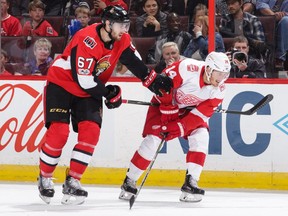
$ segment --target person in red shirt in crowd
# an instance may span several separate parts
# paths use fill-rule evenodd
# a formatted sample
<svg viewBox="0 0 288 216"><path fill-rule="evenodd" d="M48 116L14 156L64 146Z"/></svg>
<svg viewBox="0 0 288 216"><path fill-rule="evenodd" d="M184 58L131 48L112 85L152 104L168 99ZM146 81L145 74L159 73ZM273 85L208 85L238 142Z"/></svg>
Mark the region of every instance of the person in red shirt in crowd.
<svg viewBox="0 0 288 216"><path fill-rule="evenodd" d="M22 27L20 21L15 17L9 14L8 11L10 4L10 0L1 0L1 36L20 36L22 33Z"/></svg>
<svg viewBox="0 0 288 216"><path fill-rule="evenodd" d="M121 89L118 85L106 84L111 76L118 60L124 65L137 77L141 80L144 86L157 95L161 96L172 88L172 79L164 74L157 74L154 70L150 70L135 54L135 48L131 43L131 38L128 33L130 24L130 19L127 12L120 6L109 6L104 9L101 17L103 23L95 23L76 32L64 50L63 54L58 55L48 70L47 81L44 94L45 125L48 129L46 133L45 140L40 150L40 174L38 180L39 195L48 205L55 192L53 184L53 174L60 160L62 152L69 136L69 126L71 121L74 132L78 133L78 139L73 148L69 167L66 173L66 179L62 188L63 197L61 203L64 204L82 204L89 193L81 186L80 181L91 159L98 142L102 125L103 109L103 98L108 109L118 108L122 104Z"/></svg>
<svg viewBox="0 0 288 216"><path fill-rule="evenodd" d="M5 67L5 63L7 63L8 59L8 55L6 51L2 49L1 50L0 65L0 76L8 76L13 75L13 74L6 70Z"/></svg>
<svg viewBox="0 0 288 216"><path fill-rule="evenodd" d="M113 6L118 5L122 7L127 11L128 11L128 7L126 3L124 2L126 1L120 0L93 0L93 3L94 7L91 11L91 15L94 16L100 15L102 13L103 9L107 7L108 6Z"/></svg>
<svg viewBox="0 0 288 216"><path fill-rule="evenodd" d="M48 21L44 19L45 8L45 4L41 1L39 0L35 0L31 2L30 2L28 7L29 11L29 14L31 18L31 21L28 21L24 23L23 30L23 35L26 36L58 36L58 33L56 32Z"/></svg>

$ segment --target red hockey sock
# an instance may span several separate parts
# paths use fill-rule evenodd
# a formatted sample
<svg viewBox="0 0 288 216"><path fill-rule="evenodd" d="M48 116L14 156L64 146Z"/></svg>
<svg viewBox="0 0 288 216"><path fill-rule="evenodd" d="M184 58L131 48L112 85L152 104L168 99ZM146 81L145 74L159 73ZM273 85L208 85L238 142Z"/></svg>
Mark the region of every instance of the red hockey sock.
<svg viewBox="0 0 288 216"><path fill-rule="evenodd" d="M73 149L70 164L70 168L69 175L76 179L80 180L88 165L92 157L94 150L94 149L98 142L100 133L100 129L99 125L95 122L89 121L83 121L78 124L78 142Z"/></svg>
<svg viewBox="0 0 288 216"><path fill-rule="evenodd" d="M136 151L132 159L131 158L131 163L135 165L138 168L142 170L146 170L150 163L150 162L151 161L147 160L141 156L138 152L139 151Z"/></svg>
<svg viewBox="0 0 288 216"><path fill-rule="evenodd" d="M202 152L193 152L189 151L187 154L186 158L186 162L189 163L194 163L202 166L203 168L204 164L206 158L206 154Z"/></svg>
<svg viewBox="0 0 288 216"><path fill-rule="evenodd" d="M55 169L60 159L61 154L63 148L67 141L69 133L69 125L66 123L57 122L53 122L50 126L46 133L46 138L45 143L41 146L40 157L40 171L42 176L47 177L52 177L53 172Z"/></svg>

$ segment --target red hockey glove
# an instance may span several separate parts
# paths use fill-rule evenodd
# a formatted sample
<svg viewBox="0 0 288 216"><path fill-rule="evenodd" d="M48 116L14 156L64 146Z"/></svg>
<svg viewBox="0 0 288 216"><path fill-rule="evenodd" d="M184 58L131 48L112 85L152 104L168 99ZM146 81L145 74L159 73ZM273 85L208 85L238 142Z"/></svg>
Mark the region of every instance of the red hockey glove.
<svg viewBox="0 0 288 216"><path fill-rule="evenodd" d="M181 122L180 120L176 120L168 123L162 126L161 127L161 133L167 133L166 141L171 140L175 138L182 137L185 135L185 130L184 126Z"/></svg>
<svg viewBox="0 0 288 216"><path fill-rule="evenodd" d="M157 95L162 96L164 92L170 93L172 86L173 88L173 83L171 78L170 78L164 74L157 74L153 69L148 76L144 79L143 84L146 87L151 91Z"/></svg>
<svg viewBox="0 0 288 216"><path fill-rule="evenodd" d="M161 116L161 121L163 124L167 124L169 122L174 121L178 119L179 109L177 105L166 105L160 104L160 105L159 109L162 115Z"/></svg>
<svg viewBox="0 0 288 216"><path fill-rule="evenodd" d="M109 85L105 87L109 90L109 94L106 96L105 105L106 105L108 109L112 109L117 108L122 104L121 89L119 86L115 85Z"/></svg>

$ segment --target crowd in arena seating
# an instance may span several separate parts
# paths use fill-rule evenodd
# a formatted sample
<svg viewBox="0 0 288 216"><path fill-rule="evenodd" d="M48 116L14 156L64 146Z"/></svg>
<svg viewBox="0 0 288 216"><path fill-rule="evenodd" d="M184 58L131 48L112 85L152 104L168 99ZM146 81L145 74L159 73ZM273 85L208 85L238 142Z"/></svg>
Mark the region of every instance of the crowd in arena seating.
<svg viewBox="0 0 288 216"><path fill-rule="evenodd" d="M45 75L51 62L56 55L62 52L69 41L76 31L90 24L101 21L101 11L109 5L120 5L128 11L131 22L129 32L142 60L151 68L159 69L166 65L163 50L167 51L167 47L177 51L177 59L190 58L204 60L208 53L208 30L209 26L208 11L208 0L67 0L1 0L1 70L0 75L10 74L19 75ZM243 78L277 78L279 71L288 71L288 0L279 1L273 0L216 0L215 29L215 51L224 52L230 57L233 66L230 77ZM117 70L123 74L127 69L123 68L119 61ZM241 60L235 58L242 55Z"/></svg>

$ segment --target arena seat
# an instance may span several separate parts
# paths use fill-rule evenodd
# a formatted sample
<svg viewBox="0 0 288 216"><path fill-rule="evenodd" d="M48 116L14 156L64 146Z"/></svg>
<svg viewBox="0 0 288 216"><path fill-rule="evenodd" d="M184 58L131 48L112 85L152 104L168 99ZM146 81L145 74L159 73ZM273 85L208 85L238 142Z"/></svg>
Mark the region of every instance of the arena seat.
<svg viewBox="0 0 288 216"><path fill-rule="evenodd" d="M156 39L153 37L133 37L132 39L133 43L135 46L137 50L140 54L144 63L146 63L146 59L148 54L149 49L151 48L153 44L155 44Z"/></svg>
<svg viewBox="0 0 288 216"><path fill-rule="evenodd" d="M136 24L136 18L138 17L134 16L130 16L130 24L129 33L131 37L137 37Z"/></svg>
<svg viewBox="0 0 288 216"><path fill-rule="evenodd" d="M20 63L24 61L24 53L28 45L28 43L26 46L27 40L26 42L26 37L22 36L2 36L1 39L1 48L6 51L9 57L9 62L14 63Z"/></svg>
<svg viewBox="0 0 288 216"><path fill-rule="evenodd" d="M96 17L91 17L91 21L90 19L89 24L97 23L101 23L102 21L100 16L94 16Z"/></svg>
<svg viewBox="0 0 288 216"><path fill-rule="evenodd" d="M63 36L64 19L64 16L45 16L44 19L47 20L58 34L59 36Z"/></svg>
<svg viewBox="0 0 288 216"><path fill-rule="evenodd" d="M180 29L183 31L187 31L188 33L189 29L189 23L190 25L189 20L189 16L179 16L180 18L181 26L180 24Z"/></svg>
<svg viewBox="0 0 288 216"><path fill-rule="evenodd" d="M223 40L226 52L227 50L228 52L231 48L232 47L234 38L223 38Z"/></svg>

